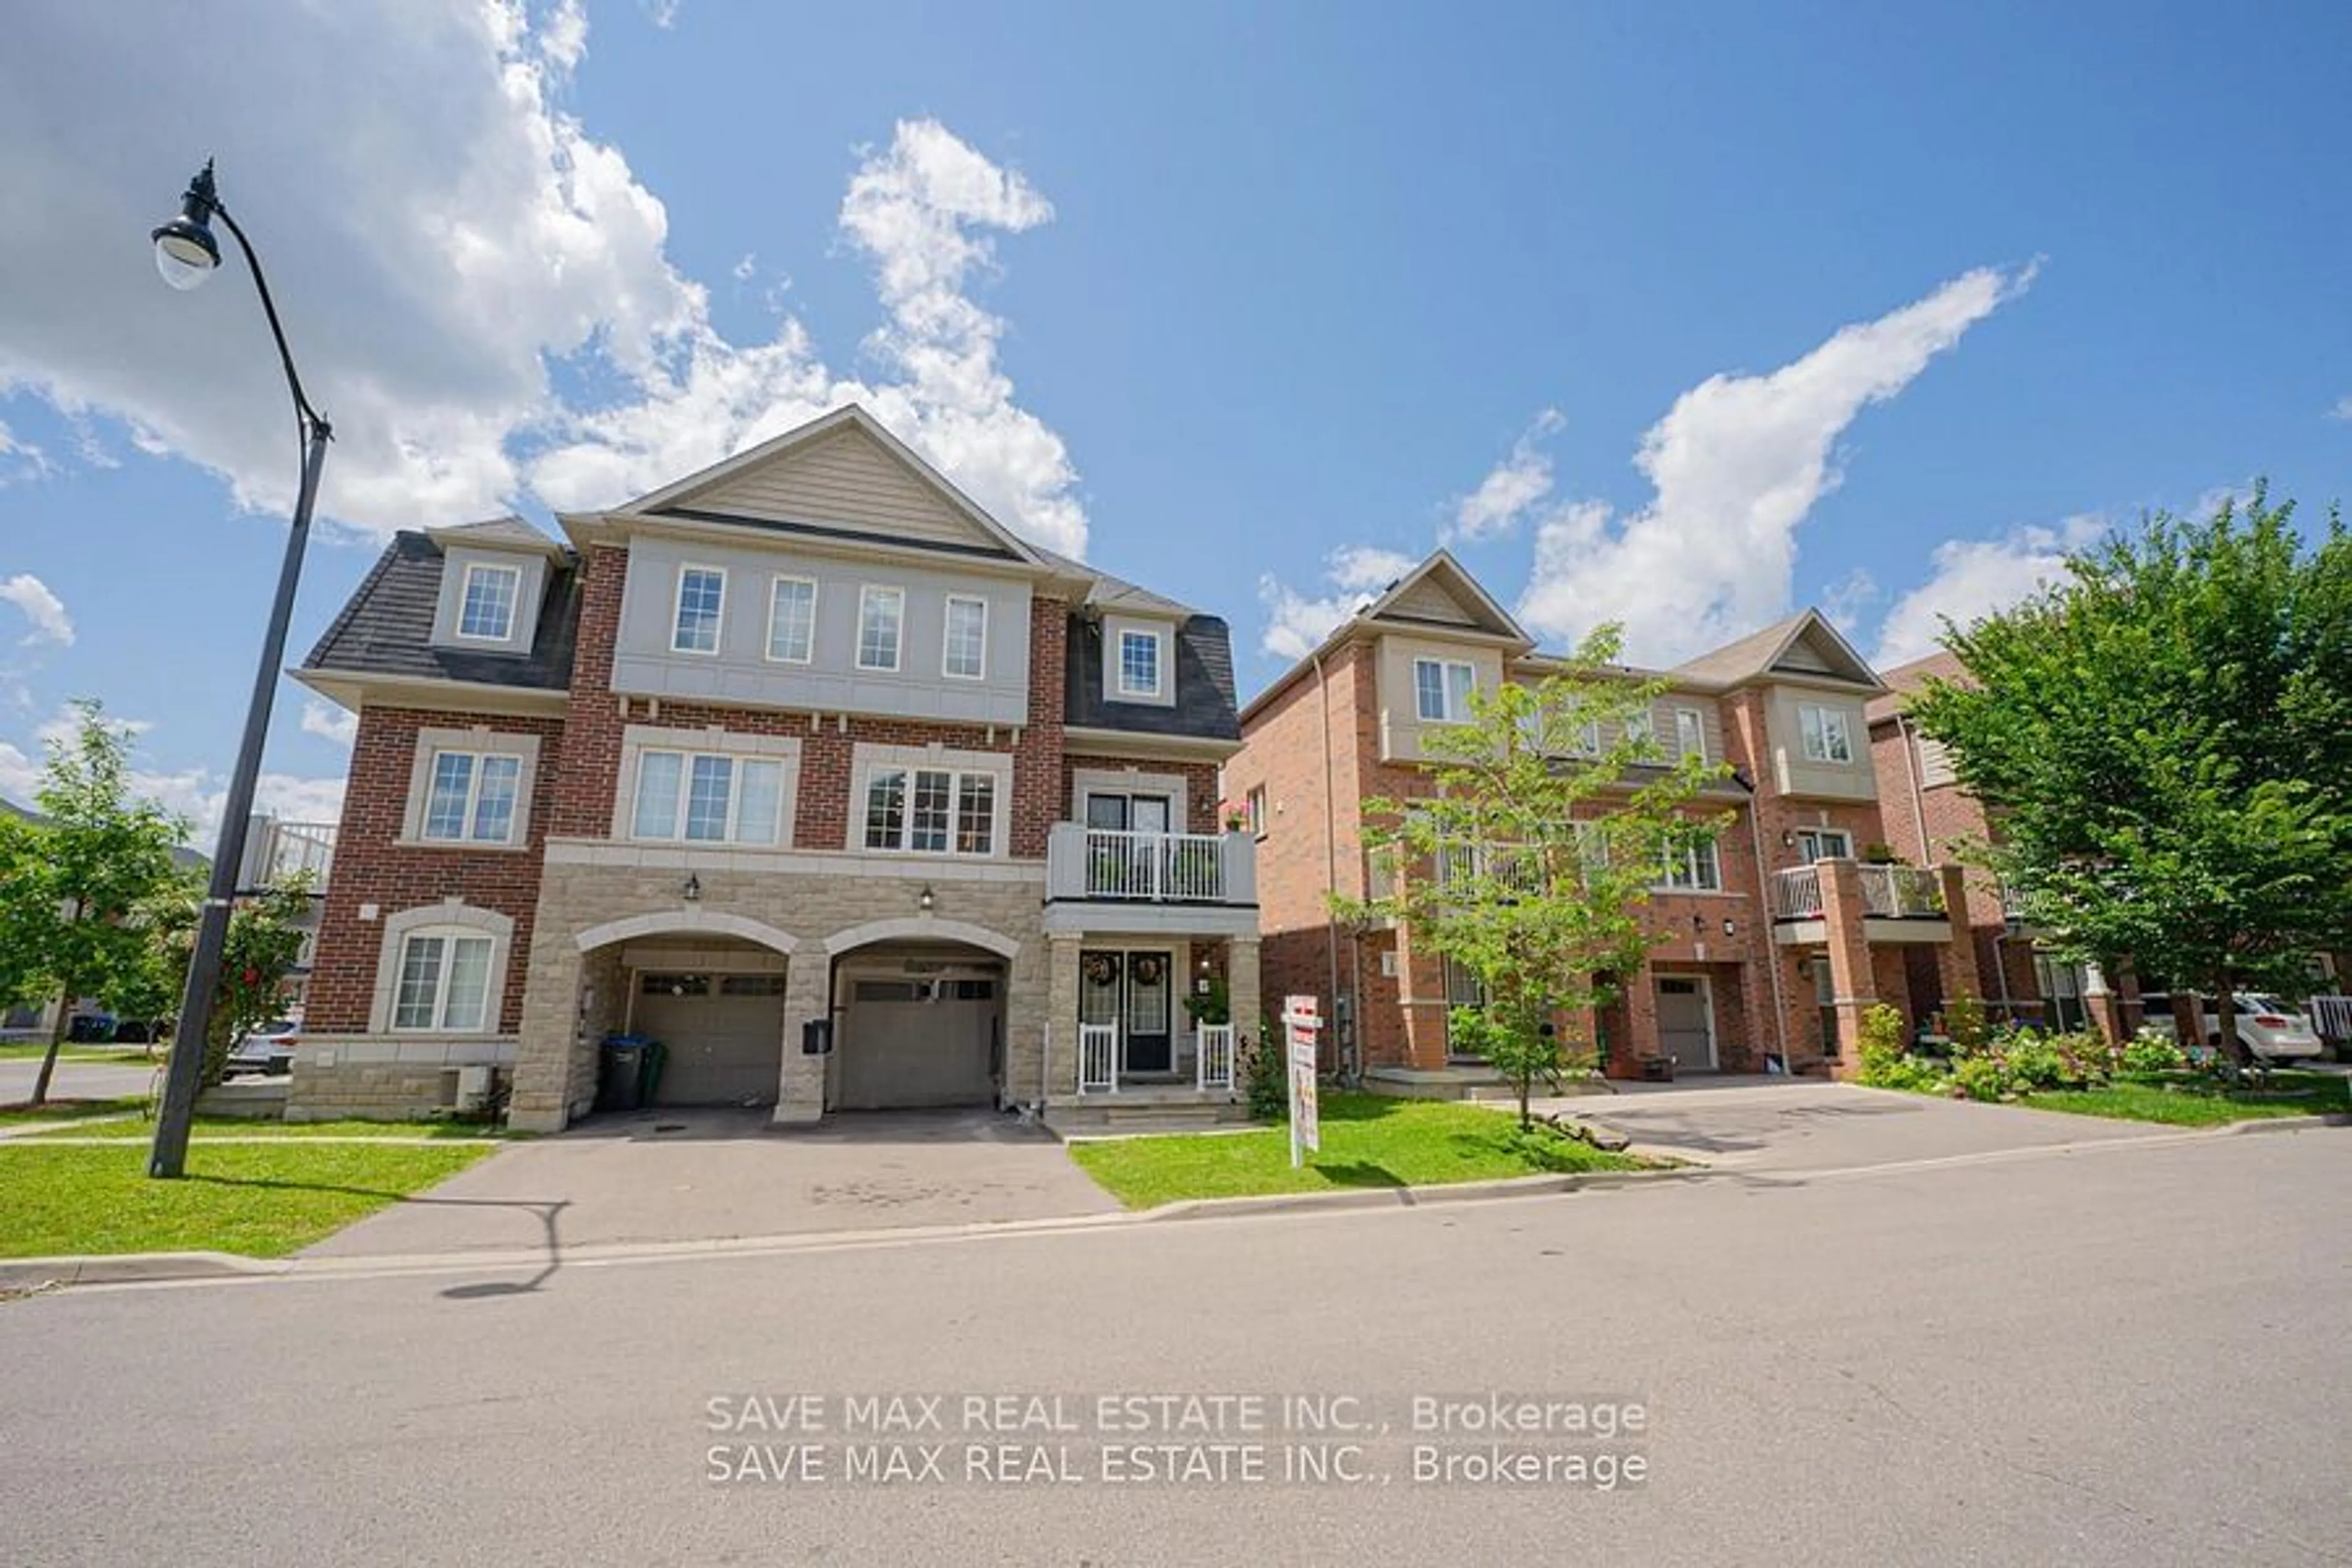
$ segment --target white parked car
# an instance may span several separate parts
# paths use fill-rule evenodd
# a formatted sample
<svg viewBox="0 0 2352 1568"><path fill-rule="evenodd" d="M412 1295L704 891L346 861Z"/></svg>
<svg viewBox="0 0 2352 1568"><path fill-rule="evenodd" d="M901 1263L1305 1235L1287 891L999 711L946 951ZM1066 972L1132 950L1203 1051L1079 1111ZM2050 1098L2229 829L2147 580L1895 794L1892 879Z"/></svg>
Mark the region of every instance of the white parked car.
<svg viewBox="0 0 2352 1568"><path fill-rule="evenodd" d="M2315 1058L2324 1054L2324 1045L2307 1017L2294 1011L2277 997L2264 994L2241 993L2234 994L2235 1031L2239 1040L2255 1059L2264 1062ZM2143 994L2144 1027L2167 1038L2177 1038L2176 1022L2168 993ZM2219 1017L2213 998L2200 996L2203 1039L2191 1045L2217 1049L2221 1043Z"/></svg>

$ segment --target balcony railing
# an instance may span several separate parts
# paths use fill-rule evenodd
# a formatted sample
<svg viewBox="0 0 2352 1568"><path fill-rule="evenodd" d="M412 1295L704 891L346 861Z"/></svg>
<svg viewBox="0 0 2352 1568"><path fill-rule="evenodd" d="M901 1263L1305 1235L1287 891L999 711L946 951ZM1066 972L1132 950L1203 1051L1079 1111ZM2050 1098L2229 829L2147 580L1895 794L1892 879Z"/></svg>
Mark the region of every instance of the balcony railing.
<svg viewBox="0 0 2352 1568"><path fill-rule="evenodd" d="M324 892L331 869L338 831L337 824L288 821L257 814L250 819L239 886L246 889L281 886L299 875L308 877L311 893Z"/></svg>
<svg viewBox="0 0 2352 1568"><path fill-rule="evenodd" d="M1053 900L1243 905L1255 903L1255 840L1248 834L1199 835L1099 829L1065 822L1051 828L1048 845L1048 898Z"/></svg>
<svg viewBox="0 0 2352 1568"><path fill-rule="evenodd" d="M1777 872L1769 886L1770 917L1777 921L1792 921L1822 919L1822 906L1820 872L1817 866L1809 865Z"/></svg>
<svg viewBox="0 0 2352 1568"><path fill-rule="evenodd" d="M1940 879L1935 871L1921 868L1885 865L1863 865L1859 868L1865 915L1889 919L1941 919L1946 913Z"/></svg>
<svg viewBox="0 0 2352 1568"><path fill-rule="evenodd" d="M1863 865L1857 868L1865 917L1884 919L1943 919L1946 913L1940 877L1930 868L1888 865ZM1771 919L1784 922L1821 920L1824 915L1821 866L1811 865L1778 871L1771 880L1769 893Z"/></svg>

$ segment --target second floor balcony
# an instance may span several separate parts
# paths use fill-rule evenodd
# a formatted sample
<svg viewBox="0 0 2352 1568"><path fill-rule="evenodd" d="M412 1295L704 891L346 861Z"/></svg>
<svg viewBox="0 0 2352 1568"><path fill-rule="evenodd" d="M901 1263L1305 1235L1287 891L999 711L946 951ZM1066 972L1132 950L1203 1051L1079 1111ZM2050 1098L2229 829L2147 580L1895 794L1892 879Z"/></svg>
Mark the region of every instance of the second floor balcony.
<svg viewBox="0 0 2352 1568"><path fill-rule="evenodd" d="M1051 918L1053 910L1092 907L1085 923L1088 929L1173 930L1255 932L1256 916L1255 840L1246 833L1202 834L1103 829L1066 821L1050 828L1047 857L1048 929L1061 922Z"/></svg>
<svg viewBox="0 0 2352 1568"><path fill-rule="evenodd" d="M1859 915L1868 940L1886 942L1949 941L1951 927L1945 902L1941 875L1935 868L1867 864L1852 867L1860 897ZM1774 872L1768 889L1776 941L1801 945L1827 940L1828 913L1823 884L1840 862L1829 861Z"/></svg>

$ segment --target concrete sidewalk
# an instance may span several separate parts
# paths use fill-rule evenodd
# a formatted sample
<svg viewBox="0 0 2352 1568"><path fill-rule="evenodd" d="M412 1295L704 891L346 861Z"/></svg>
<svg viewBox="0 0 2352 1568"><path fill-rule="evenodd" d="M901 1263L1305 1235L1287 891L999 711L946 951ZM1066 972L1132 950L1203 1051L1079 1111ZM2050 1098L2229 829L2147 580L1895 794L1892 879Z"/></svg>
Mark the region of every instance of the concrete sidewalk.
<svg viewBox="0 0 2352 1568"><path fill-rule="evenodd" d="M668 1111L596 1119L557 1137L514 1144L424 1194L388 1208L317 1245L303 1257L400 1257L475 1250L562 1252L567 1247L1005 1222L1112 1213L1118 1206L1073 1163L1051 1135L986 1110L841 1114L814 1127L774 1129L765 1110Z"/></svg>

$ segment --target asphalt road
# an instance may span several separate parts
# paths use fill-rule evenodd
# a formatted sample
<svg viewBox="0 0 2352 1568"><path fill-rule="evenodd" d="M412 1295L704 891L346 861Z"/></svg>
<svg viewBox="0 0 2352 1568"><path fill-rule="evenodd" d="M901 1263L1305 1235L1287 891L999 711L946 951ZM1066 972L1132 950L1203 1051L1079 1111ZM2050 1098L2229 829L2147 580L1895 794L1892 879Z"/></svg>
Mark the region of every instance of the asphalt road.
<svg viewBox="0 0 2352 1568"><path fill-rule="evenodd" d="M1852 1173L1749 1173L1540 1199L845 1246L783 1256L567 1266L542 1279L482 1270L75 1291L0 1303L0 1560L31 1563L2294 1563L2352 1562L2352 1260L2340 1195L2352 1186L2352 1131L2322 1131L2111 1145ZM1360 1484L1108 1484L1103 1431L1006 1437L1065 1449L1079 1482L965 1480L961 1405L950 1405L946 1482L845 1481L841 1395L973 1392L1095 1395L1154 1391L1356 1395L1390 1431L1370 1438ZM1412 1398L1497 1392L1642 1403L1648 1423L1637 1441L1513 1440L1515 1449L1643 1456L1640 1485L1414 1483L1408 1435ZM713 1432L709 1400L739 1423L745 1396L830 1395L826 1433ZM798 1443L826 1456L824 1479L714 1481L710 1448L768 1449L780 1468ZM1443 1458L1484 1447L1460 1436L1421 1440Z"/></svg>
<svg viewBox="0 0 2352 1568"><path fill-rule="evenodd" d="M106 1099L146 1094L152 1087L160 1064L150 1066L61 1060L58 1065L50 1089L52 1099ZM38 1074L38 1058L0 1059L0 1105L26 1100Z"/></svg>

